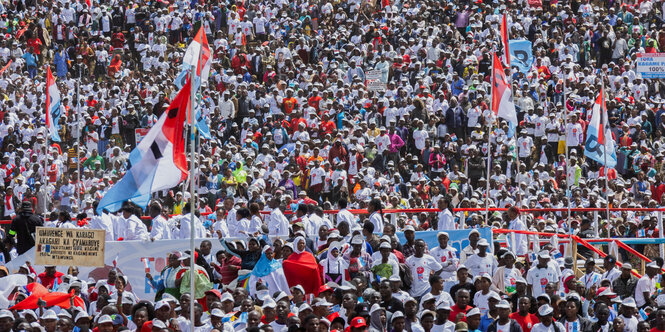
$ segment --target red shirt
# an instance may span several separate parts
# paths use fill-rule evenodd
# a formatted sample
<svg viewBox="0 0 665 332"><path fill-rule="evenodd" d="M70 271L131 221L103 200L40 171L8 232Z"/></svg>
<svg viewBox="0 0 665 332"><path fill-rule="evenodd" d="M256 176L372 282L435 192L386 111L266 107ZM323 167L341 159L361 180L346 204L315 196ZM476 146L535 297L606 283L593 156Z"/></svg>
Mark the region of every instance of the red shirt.
<svg viewBox="0 0 665 332"><path fill-rule="evenodd" d="M48 276L47 277L46 272L43 272L38 275L38 279L39 283L43 285L44 287L48 289L52 289L54 284L54 282L57 277L57 281L58 285L62 283L61 277L65 274L64 273L56 271L54 276Z"/></svg>
<svg viewBox="0 0 665 332"><path fill-rule="evenodd" d="M326 121L321 124L321 130L322 130L324 134L331 134L332 132L336 127L333 121Z"/></svg>
<svg viewBox="0 0 665 332"><path fill-rule="evenodd" d="M457 304L451 306L451 309L448 320L452 322L457 323L457 322L456 318L457 314L462 313L466 314L472 307L468 305L467 305L465 309L462 309L457 306ZM464 315L460 321L462 322L466 322L466 315Z"/></svg>
<svg viewBox="0 0 665 332"><path fill-rule="evenodd" d="M322 99L322 97L318 96L312 96L314 97L310 97L308 101L308 105L314 108L318 111L319 109L319 103Z"/></svg>
<svg viewBox="0 0 665 332"><path fill-rule="evenodd" d="M221 275L222 279L222 284L227 285L229 284L238 277L238 272L241 266L241 259L235 256L229 255L232 256L219 264L222 264L214 267L217 272ZM231 265L235 268L230 268Z"/></svg>
<svg viewBox="0 0 665 332"><path fill-rule="evenodd" d="M537 323L539 323L539 319L533 314L529 313L525 316L520 315L519 312L515 312L510 314L510 318L516 321L522 327L522 331L525 332L530 332L533 326Z"/></svg>

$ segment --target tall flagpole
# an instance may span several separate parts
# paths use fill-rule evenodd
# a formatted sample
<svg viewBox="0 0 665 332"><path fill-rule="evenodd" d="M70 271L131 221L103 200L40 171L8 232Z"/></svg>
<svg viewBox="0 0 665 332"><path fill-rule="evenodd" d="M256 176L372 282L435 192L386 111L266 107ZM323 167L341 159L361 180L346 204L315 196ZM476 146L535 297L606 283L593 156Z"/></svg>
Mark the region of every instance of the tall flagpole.
<svg viewBox="0 0 665 332"><path fill-rule="evenodd" d="M487 163L486 188L485 209L485 213L486 223L489 225L490 220L489 215L489 206L490 184L489 180L491 169L491 141L490 137L491 135L492 125L491 121L488 121L488 128L487 151ZM490 92L490 108L492 108L493 95L494 85L495 72L494 65L494 58L495 54L492 52L492 67L491 71Z"/></svg>
<svg viewBox="0 0 665 332"><path fill-rule="evenodd" d="M190 261L190 295L194 301L195 293L195 222L195 213L196 207L194 182L196 177L195 170L195 134L194 130L195 118L195 113L196 93L193 82L197 72L197 66L192 66L190 77L190 127L189 125L190 133L190 250L191 254ZM190 305L190 313L191 331L195 331L194 305ZM201 37L197 65L200 65L201 55L203 50L202 39ZM199 32L206 33L200 29L204 28L202 19Z"/></svg>
<svg viewBox="0 0 665 332"><path fill-rule="evenodd" d="M568 173L569 169L569 151L567 141L568 130L567 126L567 122L568 112L567 105L566 84L567 78L564 72L563 85L563 102L564 134L565 160L566 165L565 169L566 181L566 187L567 209L567 225L569 229L569 235L573 236L572 224L571 219L571 209L569 191L570 186ZM573 244L573 241L571 241L571 253L573 252L572 248Z"/></svg>
<svg viewBox="0 0 665 332"><path fill-rule="evenodd" d="M611 134L609 138L603 132L604 144L604 149L603 153L604 157L605 188L606 204L606 221L609 225L610 218L609 193L608 189L609 175L609 170L607 160L607 156L608 152L607 147L608 147L607 142L608 139L612 139ZM604 125L608 115L605 107L603 107L605 104L604 79L604 74L601 77L601 106L600 104L601 117L600 118L603 131L607 131ZM609 123L609 121L606 122ZM598 236L598 234L595 235Z"/></svg>
<svg viewBox="0 0 665 332"><path fill-rule="evenodd" d="M46 90L47 92L46 97L47 99L45 105L46 105L45 130L44 136L45 140L45 145L44 168L44 181L43 185L48 191L48 185L49 181L48 174L48 168L49 146L49 129L48 124L46 120L50 115L49 113L50 111L48 106L49 102L48 83L48 77L46 77ZM43 210L45 214L48 208L48 205L46 205ZM47 72L45 76L48 76Z"/></svg>
<svg viewBox="0 0 665 332"><path fill-rule="evenodd" d="M80 156L81 134L81 126L80 119L81 115L80 108L80 94L81 74L82 70L79 70L79 77L76 94L77 98L76 111L76 117L77 141L77 149L76 153L77 153L76 159L77 165L77 185L75 186L77 193L78 207L80 212L82 206L81 203L81 195L80 191L81 181Z"/></svg>

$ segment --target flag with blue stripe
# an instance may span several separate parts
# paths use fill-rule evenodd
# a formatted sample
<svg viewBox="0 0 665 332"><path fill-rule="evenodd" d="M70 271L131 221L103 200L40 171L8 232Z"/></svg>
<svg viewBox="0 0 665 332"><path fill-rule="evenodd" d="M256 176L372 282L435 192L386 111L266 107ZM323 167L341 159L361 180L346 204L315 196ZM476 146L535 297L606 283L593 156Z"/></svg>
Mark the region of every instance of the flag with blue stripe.
<svg viewBox="0 0 665 332"><path fill-rule="evenodd" d="M125 202L129 200L141 207L145 208L149 202L153 192L170 189L176 186L188 176L187 163L184 144L183 128L190 102L191 84L189 80L176 96L167 109L129 156L129 168L121 180L111 187L101 200L97 209L100 215L105 209L112 212L119 210Z"/></svg>

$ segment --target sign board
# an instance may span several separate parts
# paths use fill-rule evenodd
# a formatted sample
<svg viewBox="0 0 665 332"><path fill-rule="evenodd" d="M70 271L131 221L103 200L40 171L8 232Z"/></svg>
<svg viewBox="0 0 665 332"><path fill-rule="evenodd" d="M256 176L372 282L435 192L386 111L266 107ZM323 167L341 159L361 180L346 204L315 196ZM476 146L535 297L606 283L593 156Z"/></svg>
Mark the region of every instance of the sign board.
<svg viewBox="0 0 665 332"><path fill-rule="evenodd" d="M644 79L656 79L665 78L665 53L637 53L636 62L636 69L638 74Z"/></svg>
<svg viewBox="0 0 665 332"><path fill-rule="evenodd" d="M382 92L386 90L386 85L382 81L382 72L379 70L369 70L366 74L366 86L369 91L375 91Z"/></svg>
<svg viewBox="0 0 665 332"><path fill-rule="evenodd" d="M138 145L139 142L146 136L150 129L148 128L136 128L135 131L135 136L136 144Z"/></svg>
<svg viewBox="0 0 665 332"><path fill-rule="evenodd" d="M40 265L71 266L91 266L95 267L104 266L105 240L105 230L77 229L37 227L36 232L36 239L35 264Z"/></svg>

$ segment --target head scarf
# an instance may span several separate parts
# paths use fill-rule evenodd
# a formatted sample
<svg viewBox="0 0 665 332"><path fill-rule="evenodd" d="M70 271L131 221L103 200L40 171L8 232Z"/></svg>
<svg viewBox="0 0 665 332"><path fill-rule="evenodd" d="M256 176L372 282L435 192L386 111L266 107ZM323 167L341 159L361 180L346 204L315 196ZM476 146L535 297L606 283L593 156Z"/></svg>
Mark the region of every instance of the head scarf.
<svg viewBox="0 0 665 332"><path fill-rule="evenodd" d="M381 311L385 310L377 304L375 304L377 303L373 304L370 310L370 327L369 331L372 332L380 331L382 332L386 331L386 328L382 324L380 315Z"/></svg>
<svg viewBox="0 0 665 332"><path fill-rule="evenodd" d="M296 237L292 244L293 244L293 249L294 253L299 254L303 253L306 250L299 250L298 247L298 243L301 241L305 242L306 245L306 241L304 237L300 236L299 236L297 237Z"/></svg>
<svg viewBox="0 0 665 332"><path fill-rule="evenodd" d="M282 268L281 263L273 258L274 259L268 259L266 255L266 251L270 249L272 250L271 246L267 245L263 247L262 253L254 268L251 273L253 275L260 278L270 274L276 270Z"/></svg>

